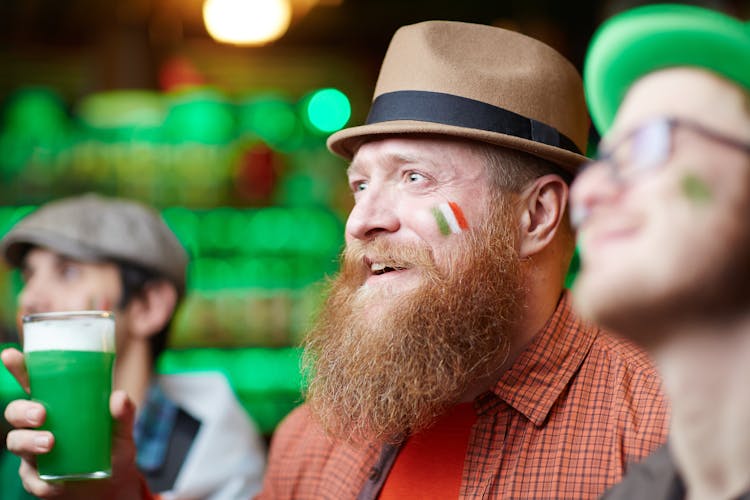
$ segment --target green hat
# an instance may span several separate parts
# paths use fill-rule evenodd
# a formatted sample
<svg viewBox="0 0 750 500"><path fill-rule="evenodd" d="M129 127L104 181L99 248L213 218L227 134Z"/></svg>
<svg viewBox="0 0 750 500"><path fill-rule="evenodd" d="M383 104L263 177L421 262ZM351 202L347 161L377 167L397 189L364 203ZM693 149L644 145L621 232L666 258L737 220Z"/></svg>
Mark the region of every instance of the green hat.
<svg viewBox="0 0 750 500"><path fill-rule="evenodd" d="M750 25L715 11L687 5L662 4L635 8L617 15L606 21L595 34L589 47L584 67L584 85L588 104L593 122L601 134L605 134L611 126L619 106L631 85L648 73L669 67L688 66L707 69L750 90Z"/></svg>

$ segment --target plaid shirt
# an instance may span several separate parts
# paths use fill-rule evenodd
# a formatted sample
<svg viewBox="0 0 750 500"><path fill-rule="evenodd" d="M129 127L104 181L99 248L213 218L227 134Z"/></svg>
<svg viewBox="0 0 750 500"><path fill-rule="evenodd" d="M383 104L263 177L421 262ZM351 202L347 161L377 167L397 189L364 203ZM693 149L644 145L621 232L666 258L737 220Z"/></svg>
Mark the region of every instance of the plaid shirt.
<svg viewBox="0 0 750 500"><path fill-rule="evenodd" d="M149 471L158 469L164 463L168 448L170 439L178 413L179 409L173 402L169 400L157 382L150 385L145 403L136 420L133 431L133 437L137 450L136 462L139 469Z"/></svg>
<svg viewBox="0 0 750 500"><path fill-rule="evenodd" d="M556 310L545 326L492 389L474 400L478 416L471 433L461 481L460 498L548 499L552 500L596 498L608 487L620 480L628 462L640 460L667 440L668 408L657 374L644 353L633 345L584 323L571 312L568 298L565 292ZM274 436L261 499L319 499L376 498L399 451L394 447L372 445L358 449L326 437L303 404L288 416Z"/></svg>

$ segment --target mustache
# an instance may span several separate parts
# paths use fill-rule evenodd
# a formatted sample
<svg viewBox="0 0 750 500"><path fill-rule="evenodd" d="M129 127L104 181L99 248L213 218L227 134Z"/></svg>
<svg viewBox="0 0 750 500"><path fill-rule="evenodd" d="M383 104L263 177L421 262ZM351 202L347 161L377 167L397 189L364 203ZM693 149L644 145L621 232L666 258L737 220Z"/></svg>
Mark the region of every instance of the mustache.
<svg viewBox="0 0 750 500"><path fill-rule="evenodd" d="M363 274L369 274L371 263L380 263L390 267L407 269L416 268L437 269L434 254L431 248L426 243L413 243L395 242L381 237L366 241L355 240L347 244L342 254L342 269L351 272L359 271Z"/></svg>

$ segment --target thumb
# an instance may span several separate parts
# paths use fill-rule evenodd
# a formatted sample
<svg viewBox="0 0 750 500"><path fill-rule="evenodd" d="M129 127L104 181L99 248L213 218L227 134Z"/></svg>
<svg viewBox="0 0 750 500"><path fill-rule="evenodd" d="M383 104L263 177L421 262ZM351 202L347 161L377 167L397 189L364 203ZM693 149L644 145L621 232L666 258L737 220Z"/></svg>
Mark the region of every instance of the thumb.
<svg viewBox="0 0 750 500"><path fill-rule="evenodd" d="M136 412L136 406L123 390L117 390L112 393L110 400L110 411L115 421L114 426L112 456L113 475L120 475L117 473L134 467L136 450L133 438L133 429Z"/></svg>
<svg viewBox="0 0 750 500"><path fill-rule="evenodd" d="M115 429L115 439L122 437L126 437L131 440L136 411L136 406L123 390L116 390L112 392L110 400L110 410L116 422Z"/></svg>
<svg viewBox="0 0 750 500"><path fill-rule="evenodd" d="M117 494L109 498L126 499L141 498L141 486L143 482L137 469L135 460L136 454L136 449L133 437L133 429L136 413L136 406L123 390L113 391L110 401L110 409L114 420L115 428L113 437L112 460L112 482Z"/></svg>

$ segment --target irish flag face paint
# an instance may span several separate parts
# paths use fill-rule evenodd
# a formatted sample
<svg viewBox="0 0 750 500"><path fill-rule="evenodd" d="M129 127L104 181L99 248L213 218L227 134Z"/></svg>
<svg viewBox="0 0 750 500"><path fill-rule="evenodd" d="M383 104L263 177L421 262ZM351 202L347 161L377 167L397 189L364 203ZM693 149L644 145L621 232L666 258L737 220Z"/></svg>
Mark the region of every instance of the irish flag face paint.
<svg viewBox="0 0 750 500"><path fill-rule="evenodd" d="M441 234L445 235L456 234L468 229L468 224L460 207L455 202L444 202L433 208L432 212L437 222Z"/></svg>
<svg viewBox="0 0 750 500"><path fill-rule="evenodd" d="M687 175L682 180L682 188L685 195L694 202L701 203L705 203L710 201L712 197L712 192L708 185L701 179L697 176L693 175Z"/></svg>

